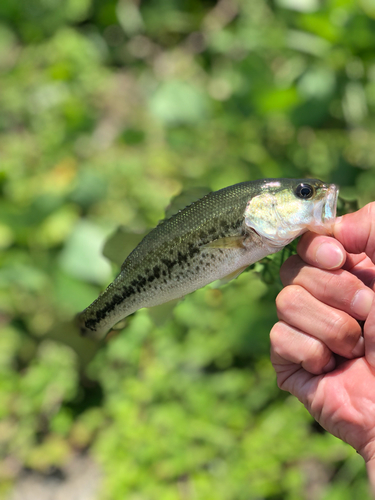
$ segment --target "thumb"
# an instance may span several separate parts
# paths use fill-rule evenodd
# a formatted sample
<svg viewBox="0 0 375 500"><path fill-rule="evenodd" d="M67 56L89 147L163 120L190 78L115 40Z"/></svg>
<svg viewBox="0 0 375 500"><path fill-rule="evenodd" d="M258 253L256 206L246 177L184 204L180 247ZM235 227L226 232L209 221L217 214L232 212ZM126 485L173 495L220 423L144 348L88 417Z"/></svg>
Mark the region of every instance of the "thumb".
<svg viewBox="0 0 375 500"><path fill-rule="evenodd" d="M348 214L338 218L333 226L333 236L343 245L347 252L355 254L363 253L364 252L372 261L375 265L375 202L373 202L354 213Z"/></svg>

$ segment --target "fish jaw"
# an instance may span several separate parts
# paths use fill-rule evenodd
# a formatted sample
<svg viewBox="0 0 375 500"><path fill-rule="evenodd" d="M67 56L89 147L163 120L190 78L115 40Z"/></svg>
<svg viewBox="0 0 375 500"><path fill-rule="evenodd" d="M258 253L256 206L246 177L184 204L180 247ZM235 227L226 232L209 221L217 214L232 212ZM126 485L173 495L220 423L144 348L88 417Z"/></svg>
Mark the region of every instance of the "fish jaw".
<svg viewBox="0 0 375 500"><path fill-rule="evenodd" d="M333 226L335 222L336 218L337 203L339 191L338 187L334 184L330 184L327 188L327 193L323 203L316 205L314 216L311 223L307 227L307 229L318 234L331 235L333 234Z"/></svg>

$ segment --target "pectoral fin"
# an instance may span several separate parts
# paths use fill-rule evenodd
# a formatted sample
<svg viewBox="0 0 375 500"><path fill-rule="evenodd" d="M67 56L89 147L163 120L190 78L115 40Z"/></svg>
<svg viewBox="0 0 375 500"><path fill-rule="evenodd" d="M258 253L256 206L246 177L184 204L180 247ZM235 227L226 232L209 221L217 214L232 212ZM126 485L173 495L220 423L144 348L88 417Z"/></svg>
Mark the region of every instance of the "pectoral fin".
<svg viewBox="0 0 375 500"><path fill-rule="evenodd" d="M202 248L212 248L210 249L219 248L239 248L243 249L245 248L244 243L245 237L243 236L229 236L231 237L220 238L202 246Z"/></svg>

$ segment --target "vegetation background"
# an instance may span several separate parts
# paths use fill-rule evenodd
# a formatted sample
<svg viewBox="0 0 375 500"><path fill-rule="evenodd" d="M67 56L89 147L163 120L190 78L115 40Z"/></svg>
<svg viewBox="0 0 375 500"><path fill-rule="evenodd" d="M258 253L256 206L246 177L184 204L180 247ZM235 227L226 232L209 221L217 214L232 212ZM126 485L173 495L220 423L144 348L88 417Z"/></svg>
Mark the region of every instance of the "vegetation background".
<svg viewBox="0 0 375 500"><path fill-rule="evenodd" d="M214 190L242 181L266 177L317 177L339 184L348 206L363 205L375 198L375 3L371 0L147 0L31 0L27 2L0 1L0 310L0 495L7 499L13 484L25 470L34 470L47 481L52 473L63 472L77 455L95 459L104 476L95 498L109 500L161 500L339 499L368 498L364 464L352 449L317 427L298 400L278 390L268 356L268 332L276 320L274 299L281 286L276 275L283 256L267 259L224 288L206 287L189 296L175 308L172 319L155 324L147 310L137 312L126 329L101 347L78 337L70 319L92 301L120 269L101 255L104 242L121 225L138 233L157 224L171 198L185 188L208 186Z"/></svg>

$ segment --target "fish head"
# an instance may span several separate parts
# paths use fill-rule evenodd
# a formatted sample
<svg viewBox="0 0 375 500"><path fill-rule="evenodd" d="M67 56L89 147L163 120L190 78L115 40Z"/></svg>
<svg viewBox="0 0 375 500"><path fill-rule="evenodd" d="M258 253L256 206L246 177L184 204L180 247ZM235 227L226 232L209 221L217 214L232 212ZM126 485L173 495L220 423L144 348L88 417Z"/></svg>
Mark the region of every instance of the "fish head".
<svg viewBox="0 0 375 500"><path fill-rule="evenodd" d="M258 194L249 199L245 212L244 223L246 227L252 229L270 245L277 247L283 247L300 235L308 230L322 234L332 234L332 226L335 220L338 191L337 185L327 184L317 179L265 179L259 187Z"/></svg>

